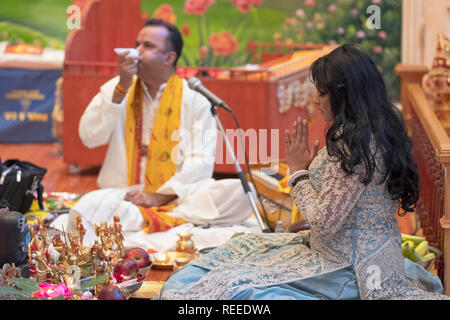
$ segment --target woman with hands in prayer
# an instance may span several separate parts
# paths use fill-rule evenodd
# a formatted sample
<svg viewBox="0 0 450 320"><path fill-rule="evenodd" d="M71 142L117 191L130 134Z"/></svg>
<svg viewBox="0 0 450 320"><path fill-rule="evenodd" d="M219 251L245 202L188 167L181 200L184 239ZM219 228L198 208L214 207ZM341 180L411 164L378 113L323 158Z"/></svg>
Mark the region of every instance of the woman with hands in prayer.
<svg viewBox="0 0 450 320"><path fill-rule="evenodd" d="M329 125L326 135L326 146L320 150L316 140L311 150L308 143L308 122L300 117L286 133L286 156L290 174L288 183L292 188L291 195L301 213L310 226L311 230L295 233L247 234L234 238L171 275L161 291L161 298L166 299L443 299L441 280L402 255L400 232L394 215L400 207L406 212L413 211L419 195L418 172L411 154L412 142L407 133L401 112L389 101L382 76L370 57L354 45L344 45L315 61L309 71L317 91L314 101Z"/></svg>

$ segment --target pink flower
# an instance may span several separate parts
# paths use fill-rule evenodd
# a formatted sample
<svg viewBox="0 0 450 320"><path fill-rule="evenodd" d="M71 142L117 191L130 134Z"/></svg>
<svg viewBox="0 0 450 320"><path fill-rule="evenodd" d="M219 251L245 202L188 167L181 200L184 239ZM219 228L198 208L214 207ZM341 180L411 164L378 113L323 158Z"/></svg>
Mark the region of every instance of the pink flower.
<svg viewBox="0 0 450 320"><path fill-rule="evenodd" d="M311 7L315 5L315 0L305 0L304 6L305 4L305 6L309 6Z"/></svg>
<svg viewBox="0 0 450 320"><path fill-rule="evenodd" d="M381 30L378 34L379 38L383 39L383 40L387 39L387 35L386 32L382 31Z"/></svg>
<svg viewBox="0 0 450 320"><path fill-rule="evenodd" d="M375 47L374 45L373 52L376 54L382 54L383 50L383 47L382 47L378 45L376 45Z"/></svg>
<svg viewBox="0 0 450 320"><path fill-rule="evenodd" d="M345 33L345 29L343 27L339 27L338 29L337 27L337 33L342 35L343 34Z"/></svg>
<svg viewBox="0 0 450 320"><path fill-rule="evenodd" d="M358 13L358 9L353 9L351 10L351 14L354 18L355 17L357 16L359 12Z"/></svg>
<svg viewBox="0 0 450 320"><path fill-rule="evenodd" d="M330 40L328 43L329 46L336 46L337 45L337 41L335 40Z"/></svg>
<svg viewBox="0 0 450 320"><path fill-rule="evenodd" d="M209 43L214 52L214 54L218 55L227 56L237 51L238 47L238 43L236 39L232 36L230 32L226 31L220 33L213 33L209 38Z"/></svg>
<svg viewBox="0 0 450 320"><path fill-rule="evenodd" d="M154 13L153 17L166 21L172 24L175 24L176 22L176 17L174 13L173 12L173 7L167 4L163 4L157 8Z"/></svg>
<svg viewBox="0 0 450 320"><path fill-rule="evenodd" d="M336 13L337 9L337 6L333 4L331 4L330 6L329 4L328 11L331 13Z"/></svg>
<svg viewBox="0 0 450 320"><path fill-rule="evenodd" d="M215 1L213 0L187 0L184 5L184 9L186 13L190 14L203 15L207 9L215 3Z"/></svg>
<svg viewBox="0 0 450 320"><path fill-rule="evenodd" d="M200 49L200 55L201 59L205 59L206 56L208 52L208 47L206 46L202 46Z"/></svg>
<svg viewBox="0 0 450 320"><path fill-rule="evenodd" d="M356 33L356 37L360 39L365 38L365 36L366 36L364 31L360 30Z"/></svg>
<svg viewBox="0 0 450 320"><path fill-rule="evenodd" d="M71 296L74 293L70 290L68 290L67 286L62 281L62 283L54 285L47 283L43 283L39 284L40 290L35 292L31 295L31 297L44 298L54 298L59 296L62 295L65 297Z"/></svg>
<svg viewBox="0 0 450 320"><path fill-rule="evenodd" d="M298 9L295 11L295 15L299 18L304 18L305 16L305 11L302 9Z"/></svg>
<svg viewBox="0 0 450 320"><path fill-rule="evenodd" d="M252 7L253 6L259 6L262 4L262 0L232 0L233 5L235 5L240 12L245 13L249 11Z"/></svg>
<svg viewBox="0 0 450 320"><path fill-rule="evenodd" d="M372 3L375 5L381 5L382 1L380 0L372 0Z"/></svg>
<svg viewBox="0 0 450 320"><path fill-rule="evenodd" d="M190 32L190 26L188 25L184 25L180 28L182 29L182 34L185 36L189 36Z"/></svg>
<svg viewBox="0 0 450 320"><path fill-rule="evenodd" d="M307 22L306 22L305 26L310 29L311 28L315 27L314 26L313 22L309 21Z"/></svg>

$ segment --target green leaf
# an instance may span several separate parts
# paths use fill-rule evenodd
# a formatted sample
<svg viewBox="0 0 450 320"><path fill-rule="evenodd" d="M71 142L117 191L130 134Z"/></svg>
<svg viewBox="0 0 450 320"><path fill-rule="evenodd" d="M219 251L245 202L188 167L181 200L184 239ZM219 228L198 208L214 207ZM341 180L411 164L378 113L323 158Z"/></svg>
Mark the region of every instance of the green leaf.
<svg viewBox="0 0 450 320"><path fill-rule="evenodd" d="M91 262L87 262L85 263L81 265L80 264L80 268L83 272L87 272L88 273L90 268L92 267L92 263Z"/></svg>
<svg viewBox="0 0 450 320"><path fill-rule="evenodd" d="M24 295L28 296L28 297L33 293L40 290L38 283L34 280L29 279L25 278L9 278L9 280L13 281L16 287L17 286L22 291Z"/></svg>
<svg viewBox="0 0 450 320"><path fill-rule="evenodd" d="M107 279L109 278L109 275L101 275L86 282L82 284L81 289L79 290L83 291L89 289L89 288L101 283L102 283Z"/></svg>
<svg viewBox="0 0 450 320"><path fill-rule="evenodd" d="M17 288L6 286L2 286L4 287L0 287L0 295L16 295L22 297L30 297L24 291L16 289Z"/></svg>

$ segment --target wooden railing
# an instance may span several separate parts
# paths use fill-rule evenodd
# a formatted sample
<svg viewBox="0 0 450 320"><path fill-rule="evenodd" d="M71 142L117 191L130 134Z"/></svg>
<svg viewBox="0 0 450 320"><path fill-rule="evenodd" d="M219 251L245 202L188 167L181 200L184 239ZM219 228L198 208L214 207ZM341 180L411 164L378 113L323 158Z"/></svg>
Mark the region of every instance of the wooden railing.
<svg viewBox="0 0 450 320"><path fill-rule="evenodd" d="M189 67L178 67L177 70L178 75L185 78L189 78L195 76L216 78L214 79L231 80L260 81L275 81L300 71L308 71L311 64L316 60L332 51L333 47L321 45L320 49L310 50L305 55L296 57L295 56L291 57L287 56L279 59L272 60L270 64L265 64L249 66L243 66L230 68L222 67L199 67L195 66Z"/></svg>
<svg viewBox="0 0 450 320"><path fill-rule="evenodd" d="M443 253L436 261L437 274L444 284L444 293L450 296L450 258L448 250L450 238L450 139L426 98L421 86L421 80L427 70L424 66L401 65L396 66L396 73L402 78L402 105L409 133L413 141L413 156L418 165L420 189L420 198L416 210L423 233L430 245L439 249Z"/></svg>
<svg viewBox="0 0 450 320"><path fill-rule="evenodd" d="M282 42L264 43L249 41L247 44L247 51L251 52L252 59L252 63L257 64L263 63L270 60L287 55L296 51L305 50L319 50L327 46L324 44L301 44L297 43L287 44Z"/></svg>

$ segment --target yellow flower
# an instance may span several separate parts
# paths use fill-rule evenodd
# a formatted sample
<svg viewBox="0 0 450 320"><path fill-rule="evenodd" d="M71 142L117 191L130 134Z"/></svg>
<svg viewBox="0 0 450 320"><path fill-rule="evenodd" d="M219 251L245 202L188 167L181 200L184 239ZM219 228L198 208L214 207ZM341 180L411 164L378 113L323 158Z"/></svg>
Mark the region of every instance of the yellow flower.
<svg viewBox="0 0 450 320"><path fill-rule="evenodd" d="M273 34L273 40L275 41L279 41L281 38L281 33L277 32Z"/></svg>
<svg viewBox="0 0 450 320"><path fill-rule="evenodd" d="M295 25L297 21L296 20L295 18L285 18L285 22L284 22L285 24L290 26Z"/></svg>
<svg viewBox="0 0 450 320"><path fill-rule="evenodd" d="M322 29L325 27L324 18L320 13L315 13L314 15L314 19L317 29L321 30Z"/></svg>

